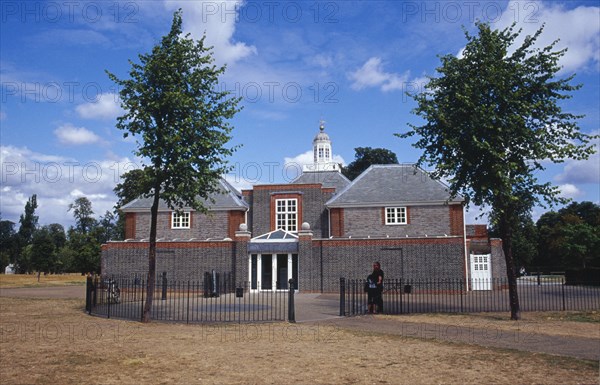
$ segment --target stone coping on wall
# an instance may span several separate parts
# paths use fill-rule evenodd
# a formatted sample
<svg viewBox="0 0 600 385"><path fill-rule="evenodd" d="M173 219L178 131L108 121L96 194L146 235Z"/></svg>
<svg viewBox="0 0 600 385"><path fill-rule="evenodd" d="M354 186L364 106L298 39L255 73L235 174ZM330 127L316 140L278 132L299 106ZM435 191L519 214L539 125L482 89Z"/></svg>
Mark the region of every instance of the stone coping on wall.
<svg viewBox="0 0 600 385"><path fill-rule="evenodd" d="M322 238L314 238L310 241L322 244L325 246L350 245L363 244L361 245L376 244L396 244L400 243L407 244L421 244L425 243L436 244L463 242L463 236L458 236L443 235L439 236L420 236L398 237L344 237ZM193 238L189 240L157 240L157 248L210 248L215 247L220 248L231 247L236 241L230 239L214 240L198 240ZM148 247L149 243L146 239L142 240L110 241L102 246L102 250L115 249L131 249L143 247Z"/></svg>
<svg viewBox="0 0 600 385"><path fill-rule="evenodd" d="M156 241L157 248L220 248L230 247L236 242L232 240L211 240L207 241L197 240L191 240L187 241ZM149 247L149 242L145 240L137 240L135 241L112 241L101 246L102 250L115 249L129 249L140 248L140 246Z"/></svg>

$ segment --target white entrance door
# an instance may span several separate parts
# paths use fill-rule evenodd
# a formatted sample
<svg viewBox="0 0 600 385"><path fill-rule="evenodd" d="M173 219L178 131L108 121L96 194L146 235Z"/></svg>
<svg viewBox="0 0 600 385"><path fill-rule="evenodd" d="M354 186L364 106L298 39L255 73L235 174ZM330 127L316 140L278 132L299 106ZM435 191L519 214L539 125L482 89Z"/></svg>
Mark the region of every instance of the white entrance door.
<svg viewBox="0 0 600 385"><path fill-rule="evenodd" d="M471 284L472 290L491 290L492 286L491 273L491 254L471 254Z"/></svg>

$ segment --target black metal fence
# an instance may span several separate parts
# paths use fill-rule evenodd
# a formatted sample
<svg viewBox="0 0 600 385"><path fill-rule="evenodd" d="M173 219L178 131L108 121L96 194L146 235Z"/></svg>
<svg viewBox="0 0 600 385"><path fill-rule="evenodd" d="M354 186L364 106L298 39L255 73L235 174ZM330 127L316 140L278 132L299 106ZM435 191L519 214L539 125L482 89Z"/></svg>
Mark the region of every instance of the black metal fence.
<svg viewBox="0 0 600 385"><path fill-rule="evenodd" d="M409 279L385 279L382 297L382 308L378 312L386 314L429 313L462 313L510 311L507 279L472 280L460 279L431 279L427 280ZM534 276L519 278L517 284L521 311L555 311L578 310L600 310L600 287L586 284L565 284L564 277L547 277ZM366 314L368 307L368 297L364 289L365 280L340 278L340 316L348 316Z"/></svg>
<svg viewBox="0 0 600 385"><path fill-rule="evenodd" d="M234 284L231 276L206 273L203 280L190 280L186 281L168 280L165 274L156 278L153 294L153 305L151 311L151 319L161 321L187 323L222 322L231 322L296 321L293 302L294 291L291 281L289 290L268 291L264 290L251 290L248 282ZM141 320L147 293L148 280L144 277L97 277L88 277L86 295L86 310L89 314L111 318Z"/></svg>

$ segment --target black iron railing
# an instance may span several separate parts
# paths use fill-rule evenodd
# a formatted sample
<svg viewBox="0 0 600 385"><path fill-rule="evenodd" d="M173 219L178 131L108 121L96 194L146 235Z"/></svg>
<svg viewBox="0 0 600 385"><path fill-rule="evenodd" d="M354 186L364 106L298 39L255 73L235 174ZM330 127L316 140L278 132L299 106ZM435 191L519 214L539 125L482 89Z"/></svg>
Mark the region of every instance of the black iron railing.
<svg viewBox="0 0 600 385"><path fill-rule="evenodd" d="M382 308L377 311L386 314L431 313L461 313L510 311L507 279L385 279L382 295ZM565 284L564 277L544 277L535 276L518 278L517 285L521 311L555 311L578 310L600 310L600 287L584 283ZM365 280L340 278L340 316L347 316L365 314L368 308L368 296L364 289Z"/></svg>
<svg viewBox="0 0 600 385"><path fill-rule="evenodd" d="M160 321L188 323L221 322L233 322L294 321L294 311L288 307L293 301L294 290L260 290L260 282L255 290L251 290L248 282L234 284L231 276L225 275L216 279L216 276L204 275L204 280L170 280L164 275L159 275L156 279L153 294L153 304L151 312L151 319ZM143 277L98 277L88 278L86 296L86 311L93 315L115 318L138 320L142 319L143 309L147 295L147 279Z"/></svg>

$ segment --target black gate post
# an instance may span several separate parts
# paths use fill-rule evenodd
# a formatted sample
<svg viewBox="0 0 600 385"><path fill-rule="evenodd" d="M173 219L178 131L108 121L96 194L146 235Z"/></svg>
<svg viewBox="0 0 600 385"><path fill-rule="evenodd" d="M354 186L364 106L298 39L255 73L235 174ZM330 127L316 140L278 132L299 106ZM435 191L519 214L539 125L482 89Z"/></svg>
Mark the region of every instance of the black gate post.
<svg viewBox="0 0 600 385"><path fill-rule="evenodd" d="M561 278L561 283L562 301L562 311L564 311L566 310L565 295L565 285L564 278Z"/></svg>
<svg viewBox="0 0 600 385"><path fill-rule="evenodd" d="M339 315L341 316L345 316L345 278L341 277L340 280L340 304Z"/></svg>
<svg viewBox="0 0 600 385"><path fill-rule="evenodd" d="M96 307L97 305L97 291L99 283L99 278L98 276L94 276L93 279L92 298L92 307Z"/></svg>
<svg viewBox="0 0 600 385"><path fill-rule="evenodd" d="M459 280L460 286L460 312L462 313L464 312L463 303L463 296L466 286L466 278L462 278Z"/></svg>
<svg viewBox="0 0 600 385"><path fill-rule="evenodd" d="M294 298L295 290L294 279L292 278L287 282L289 283L288 300L288 322L292 323L296 323L295 316L295 309Z"/></svg>
<svg viewBox="0 0 600 385"><path fill-rule="evenodd" d="M143 322L144 316L144 292L147 291L148 283L148 279L149 275L146 275L146 280L144 285L144 280L142 277L140 286L141 290L141 304L140 302L141 307L140 318L140 322Z"/></svg>
<svg viewBox="0 0 600 385"><path fill-rule="evenodd" d="M167 298L167 273L165 270L162 274L162 291L161 300L166 300Z"/></svg>
<svg viewBox="0 0 600 385"><path fill-rule="evenodd" d="M398 286L397 284L397 290L399 293L399 304L400 310L399 314L404 314L403 305L403 279L401 278L399 282L400 282Z"/></svg>
<svg viewBox="0 0 600 385"><path fill-rule="evenodd" d="M93 284L92 277L88 274L86 281L86 310L91 316L92 308L92 292Z"/></svg>
<svg viewBox="0 0 600 385"><path fill-rule="evenodd" d="M103 285L103 290L105 298L106 301L108 306L107 309L107 318L111 319L110 318L111 312L111 281L108 280L108 278L106 278L102 280Z"/></svg>

